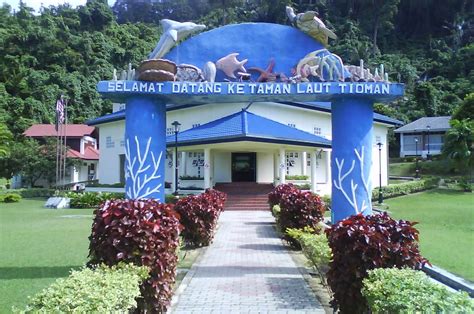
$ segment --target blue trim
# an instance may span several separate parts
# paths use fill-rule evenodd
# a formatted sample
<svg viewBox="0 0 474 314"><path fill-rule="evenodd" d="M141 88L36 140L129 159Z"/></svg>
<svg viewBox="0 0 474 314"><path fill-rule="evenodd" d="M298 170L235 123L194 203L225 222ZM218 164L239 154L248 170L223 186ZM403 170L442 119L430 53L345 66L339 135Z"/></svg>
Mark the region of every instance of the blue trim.
<svg viewBox="0 0 474 314"><path fill-rule="evenodd" d="M310 103L288 102L278 102L278 103L295 107L323 112L331 113L331 104L326 102ZM125 110L122 110L93 119L86 121L86 125L95 125L117 121L125 119ZM405 122L380 114L374 112L374 121L391 125L403 125ZM187 105L171 105L167 106L167 111L171 111L185 109L198 106L207 105L209 104L189 104Z"/></svg>

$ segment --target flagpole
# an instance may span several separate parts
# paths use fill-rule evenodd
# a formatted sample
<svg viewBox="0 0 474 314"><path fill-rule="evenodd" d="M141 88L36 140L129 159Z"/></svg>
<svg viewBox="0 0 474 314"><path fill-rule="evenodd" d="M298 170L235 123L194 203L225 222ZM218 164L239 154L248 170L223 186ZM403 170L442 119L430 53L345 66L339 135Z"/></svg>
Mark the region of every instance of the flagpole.
<svg viewBox="0 0 474 314"><path fill-rule="evenodd" d="M67 107L68 103L67 98L64 103L65 118L64 131L64 145L63 150L64 148L63 163L63 188L64 186L66 174L66 168L67 152L67 148L66 144L67 140L67 128L68 120Z"/></svg>

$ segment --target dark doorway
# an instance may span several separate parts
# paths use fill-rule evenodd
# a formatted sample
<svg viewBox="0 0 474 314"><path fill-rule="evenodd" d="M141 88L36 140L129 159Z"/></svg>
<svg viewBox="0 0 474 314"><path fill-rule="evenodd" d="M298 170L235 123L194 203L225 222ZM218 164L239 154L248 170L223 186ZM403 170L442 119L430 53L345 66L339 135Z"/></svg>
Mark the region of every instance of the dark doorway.
<svg viewBox="0 0 474 314"><path fill-rule="evenodd" d="M232 182L256 182L256 153L232 153Z"/></svg>

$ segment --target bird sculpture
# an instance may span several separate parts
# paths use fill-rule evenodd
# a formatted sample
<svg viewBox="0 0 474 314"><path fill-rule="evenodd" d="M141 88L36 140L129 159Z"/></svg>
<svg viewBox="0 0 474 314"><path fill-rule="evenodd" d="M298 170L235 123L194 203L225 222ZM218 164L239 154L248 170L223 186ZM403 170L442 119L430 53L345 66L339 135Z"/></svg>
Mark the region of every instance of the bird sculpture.
<svg viewBox="0 0 474 314"><path fill-rule="evenodd" d="M328 44L328 38L335 39L337 38L336 34L327 28L325 24L317 16L317 12L313 11L308 11L304 13L295 14L293 7L286 6L286 12L288 17L293 24L302 31L325 45L326 47Z"/></svg>

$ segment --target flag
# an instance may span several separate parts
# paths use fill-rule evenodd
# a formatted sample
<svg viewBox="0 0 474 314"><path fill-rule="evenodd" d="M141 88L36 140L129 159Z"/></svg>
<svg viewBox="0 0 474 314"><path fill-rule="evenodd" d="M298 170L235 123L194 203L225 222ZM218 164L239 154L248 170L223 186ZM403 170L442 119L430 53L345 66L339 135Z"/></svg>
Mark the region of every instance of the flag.
<svg viewBox="0 0 474 314"><path fill-rule="evenodd" d="M57 132L59 128L59 125L64 123L65 116L64 111L64 100L62 96L57 100L56 105L56 121L55 128Z"/></svg>

